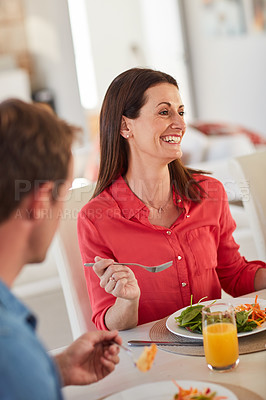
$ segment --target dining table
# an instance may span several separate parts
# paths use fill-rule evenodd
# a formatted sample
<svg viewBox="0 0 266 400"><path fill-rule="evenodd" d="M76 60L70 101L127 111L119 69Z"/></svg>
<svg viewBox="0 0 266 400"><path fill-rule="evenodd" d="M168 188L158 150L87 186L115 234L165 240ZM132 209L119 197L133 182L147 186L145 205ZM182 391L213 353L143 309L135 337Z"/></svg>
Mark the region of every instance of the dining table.
<svg viewBox="0 0 266 400"><path fill-rule="evenodd" d="M266 350L266 330L258 335L264 335L264 348L257 351L239 355L239 365L233 370L229 372L215 372L210 370L207 366L206 361L204 356L180 354L169 351L169 347L159 346L154 362L150 370L146 372L142 372L135 366L131 357L126 350L120 349L119 357L120 361L113 372L103 379L96 383L90 385L77 387L71 386L63 389L64 398L68 400L74 399L79 400L95 400L104 399L111 395L134 387L140 385L162 381L169 381L173 380L178 381L188 380L214 383L228 388L237 395L238 400L249 400L254 399L259 400L266 400ZM123 343L126 347L129 340L150 340L150 332L158 321L153 321L136 327L131 329L118 332L123 339ZM266 300L266 289L241 296L247 298L252 298L258 295L258 298ZM132 347L134 357L136 360L143 350L143 347ZM147 399L151 398L147 392Z"/></svg>

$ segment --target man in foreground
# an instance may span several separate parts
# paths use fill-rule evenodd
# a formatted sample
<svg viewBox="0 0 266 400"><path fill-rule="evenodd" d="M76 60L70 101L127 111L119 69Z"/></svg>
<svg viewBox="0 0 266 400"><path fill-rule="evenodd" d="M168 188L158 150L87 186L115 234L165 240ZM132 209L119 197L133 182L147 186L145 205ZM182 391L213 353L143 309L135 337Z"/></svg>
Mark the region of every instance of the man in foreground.
<svg viewBox="0 0 266 400"><path fill-rule="evenodd" d="M8 399L47 400L62 399L61 386L68 385L83 385L95 382L109 374L118 362L118 346L112 342L122 343L117 331L98 331L84 334L53 360L47 354L35 333L36 319L26 307L9 291L15 279L25 264L43 261L58 225L63 209L63 201L71 184L73 164L71 152L71 147L77 130L38 105L27 104L18 100L8 100L0 104L0 396L1 400Z"/></svg>

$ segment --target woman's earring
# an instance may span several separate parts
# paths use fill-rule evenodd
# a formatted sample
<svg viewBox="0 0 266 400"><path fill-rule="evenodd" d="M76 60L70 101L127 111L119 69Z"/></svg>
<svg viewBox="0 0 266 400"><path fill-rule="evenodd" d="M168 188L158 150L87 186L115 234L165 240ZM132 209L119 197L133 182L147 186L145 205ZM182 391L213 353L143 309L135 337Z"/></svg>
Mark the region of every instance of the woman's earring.
<svg viewBox="0 0 266 400"><path fill-rule="evenodd" d="M126 137L129 138L129 134L127 134Z"/></svg>

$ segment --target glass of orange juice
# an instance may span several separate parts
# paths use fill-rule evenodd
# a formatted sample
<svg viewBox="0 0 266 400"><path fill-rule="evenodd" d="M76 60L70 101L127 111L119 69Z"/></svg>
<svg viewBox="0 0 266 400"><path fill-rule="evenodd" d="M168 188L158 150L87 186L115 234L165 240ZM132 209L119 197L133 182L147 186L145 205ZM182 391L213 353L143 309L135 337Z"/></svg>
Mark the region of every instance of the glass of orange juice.
<svg viewBox="0 0 266 400"><path fill-rule="evenodd" d="M234 308L230 303L220 302L216 302L206 306L202 309L202 325L204 349L207 365L211 370L223 372L232 370L238 365L239 361L238 338L235 317Z"/></svg>

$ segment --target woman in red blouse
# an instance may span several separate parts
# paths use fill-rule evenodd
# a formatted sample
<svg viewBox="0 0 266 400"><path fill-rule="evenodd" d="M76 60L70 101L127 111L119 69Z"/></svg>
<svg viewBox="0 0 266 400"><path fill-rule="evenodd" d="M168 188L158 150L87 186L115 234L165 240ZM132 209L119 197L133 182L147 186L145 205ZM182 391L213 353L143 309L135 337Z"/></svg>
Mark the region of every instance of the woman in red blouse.
<svg viewBox="0 0 266 400"><path fill-rule="evenodd" d="M194 303L206 295L210 299L220 298L222 288L231 295L237 296L266 287L266 264L260 261L247 262L239 253L232 235L236 225L230 213L225 190L220 182L197 171L186 168L182 163L181 141L186 129L183 105L176 80L167 74L149 69L134 68L120 74L111 84L104 99L100 116L100 146L101 160L98 180L93 198L80 212L78 222L78 235L83 262L95 262L93 269L85 267L85 273L93 314L93 321L99 329L127 329L143 323L162 318L189 304L192 294ZM152 273L136 266L114 265L113 262L134 262L146 265L157 265L173 259L173 266L159 273Z"/></svg>

